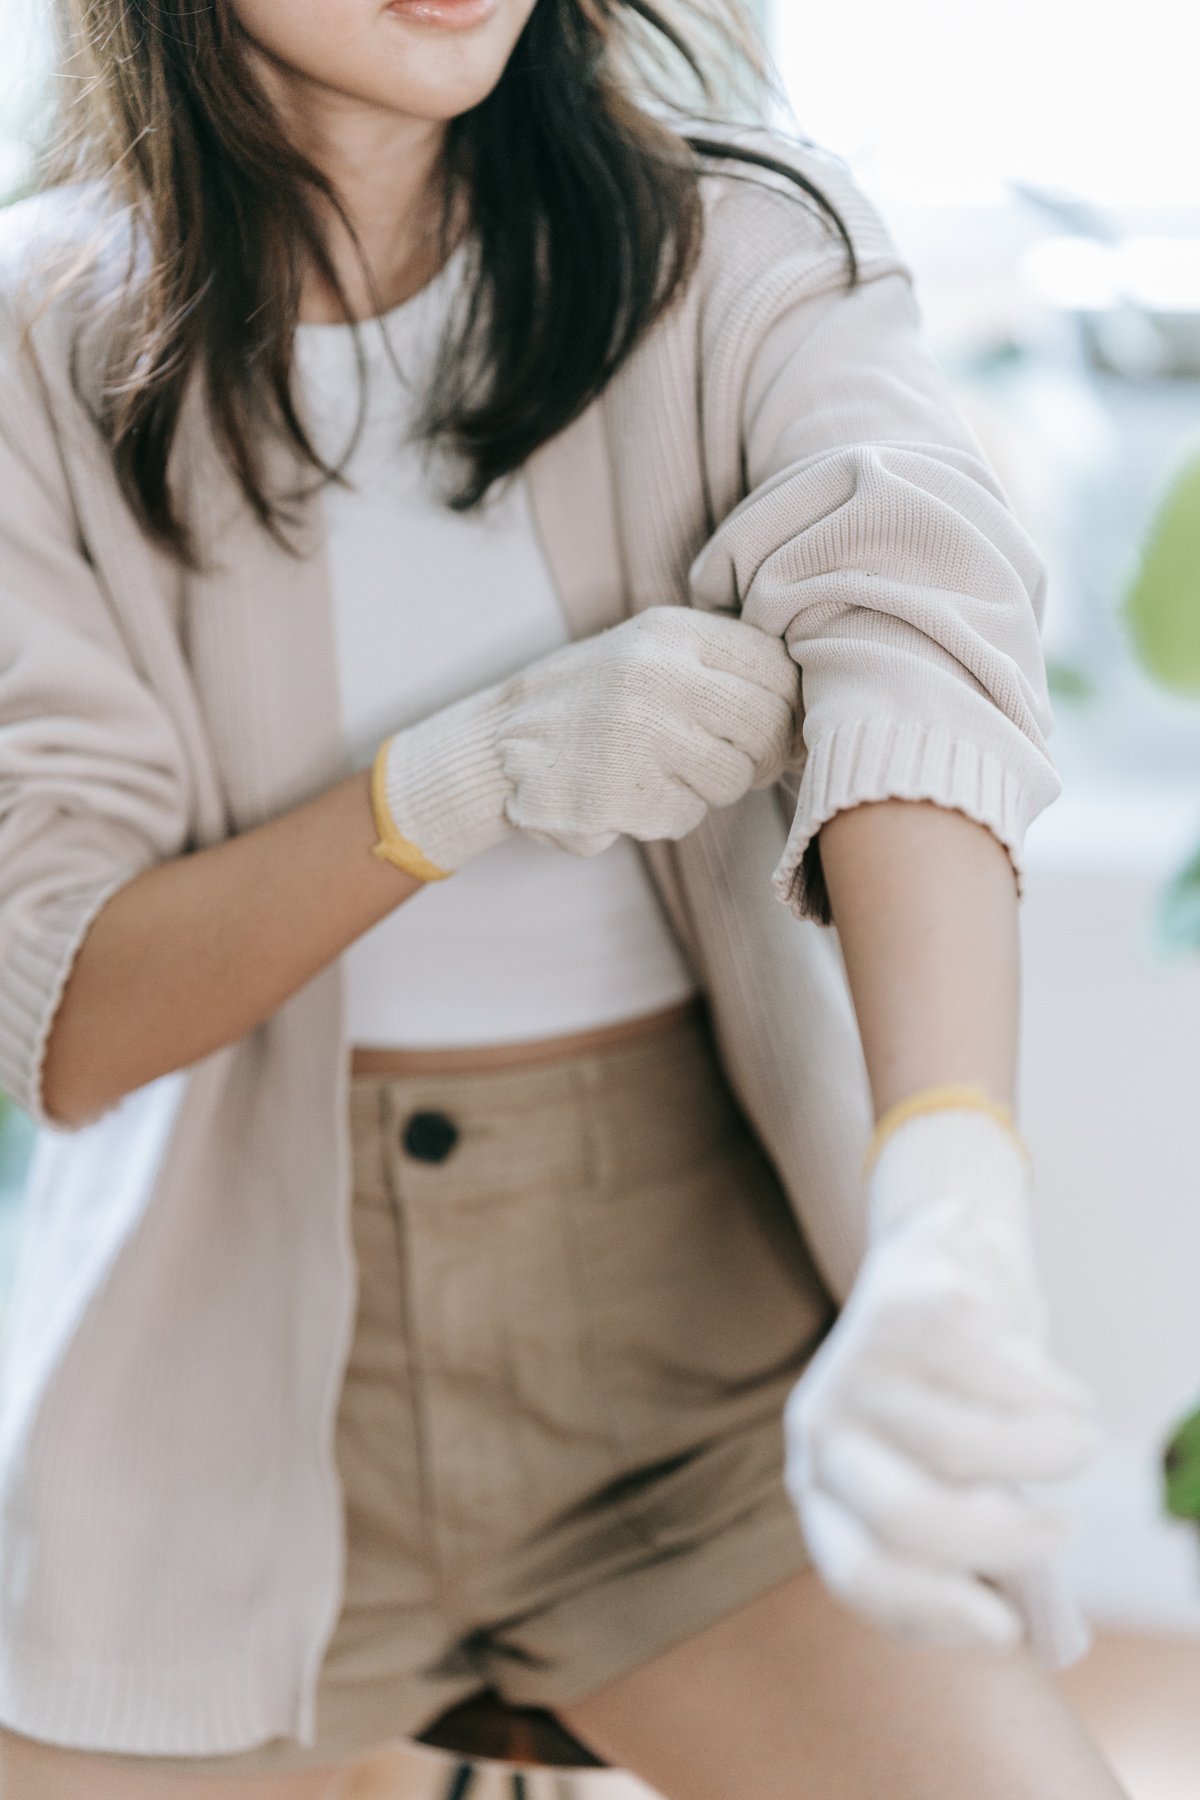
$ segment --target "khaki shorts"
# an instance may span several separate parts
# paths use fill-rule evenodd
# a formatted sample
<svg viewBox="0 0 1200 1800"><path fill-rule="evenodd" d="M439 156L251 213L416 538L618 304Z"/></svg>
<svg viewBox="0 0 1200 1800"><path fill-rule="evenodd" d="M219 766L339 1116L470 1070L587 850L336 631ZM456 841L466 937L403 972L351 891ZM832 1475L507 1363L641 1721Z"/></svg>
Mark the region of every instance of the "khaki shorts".
<svg viewBox="0 0 1200 1800"><path fill-rule="evenodd" d="M721 1078L706 1027L695 1015L665 1034L564 1061L467 1076L355 1076L352 1092L359 1311L338 1421L337 1450L346 1506L347 1560L344 1607L323 1661L313 1750L284 1738L237 1756L104 1759L219 1775L279 1773L351 1758L422 1730L444 1710L490 1684L508 1701L552 1708L587 1695L802 1569L811 1561L782 1481L782 1403L833 1319L833 1304L815 1271L780 1185Z"/></svg>

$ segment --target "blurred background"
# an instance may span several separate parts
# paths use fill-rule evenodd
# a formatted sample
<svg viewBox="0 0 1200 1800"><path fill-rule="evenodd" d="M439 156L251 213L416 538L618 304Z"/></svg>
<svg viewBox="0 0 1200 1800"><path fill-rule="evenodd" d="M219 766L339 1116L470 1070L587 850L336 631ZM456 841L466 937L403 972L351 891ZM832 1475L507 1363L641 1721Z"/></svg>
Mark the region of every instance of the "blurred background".
<svg viewBox="0 0 1200 1800"><path fill-rule="evenodd" d="M774 51L795 116L806 133L843 155L882 209L913 265L931 339L1014 504L1051 564L1044 637L1055 692L1055 749L1065 793L1031 828L1024 924L1026 979L1022 1114L1038 1168L1039 1237L1060 1354L1102 1394L1109 1452L1081 1487L1074 1571L1092 1615L1115 1625L1200 1634L1200 1562L1196 1532L1164 1511L1162 1453L1174 1429L1200 1400L1200 1119L1200 880L1171 882L1200 846L1200 671L1192 648L1200 629L1200 168L1188 91L1200 47L1200 13L1173 0L1146 0L1117 30L1086 0L1010 0L1002 14L930 0L823 7L779 0L770 19Z"/></svg>
<svg viewBox="0 0 1200 1800"><path fill-rule="evenodd" d="M1044 634L1057 711L1053 744L1066 792L1030 832L1024 923L1026 982L1021 1112L1038 1168L1038 1239L1058 1354L1100 1393L1108 1439L1105 1454L1068 1495L1079 1523L1066 1560L1103 1643L1066 1681L1099 1719L1137 1800L1183 1800L1200 1792L1200 1626L1200 1522L1200 1449L1182 1428L1200 1404L1200 174L1194 123L1200 11L1177 0L1146 0L1117 16L1082 0L1009 0L1002 13L930 0L858 0L854 8L768 0L760 10L795 127L844 157L885 215L913 267L931 341L1013 502L1051 566ZM0 192L22 188L46 88L45 0L0 2ZM18 1245L20 1176L31 1132L10 1107L0 1123L0 1319Z"/></svg>

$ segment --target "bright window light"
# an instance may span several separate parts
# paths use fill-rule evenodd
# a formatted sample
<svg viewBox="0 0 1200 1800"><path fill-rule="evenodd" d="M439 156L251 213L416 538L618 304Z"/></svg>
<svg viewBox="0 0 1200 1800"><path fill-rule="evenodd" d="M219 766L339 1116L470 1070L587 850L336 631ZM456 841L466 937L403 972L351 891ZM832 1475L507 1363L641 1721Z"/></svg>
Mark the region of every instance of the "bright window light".
<svg viewBox="0 0 1200 1800"><path fill-rule="evenodd" d="M1136 8L1107 8L1092 0L1006 0L999 7L941 0L859 0L853 6L771 0L770 23L775 57L800 129L845 157L880 192L911 204L985 204L1005 198L1010 177L1071 189L1105 206L1187 206L1200 204L1200 166L1196 138L1196 73L1200 63L1200 8L1186 0L1139 0Z"/></svg>
<svg viewBox="0 0 1200 1800"><path fill-rule="evenodd" d="M47 0L0 0L0 200L22 181L26 173L39 102L44 98L49 46L47 23Z"/></svg>

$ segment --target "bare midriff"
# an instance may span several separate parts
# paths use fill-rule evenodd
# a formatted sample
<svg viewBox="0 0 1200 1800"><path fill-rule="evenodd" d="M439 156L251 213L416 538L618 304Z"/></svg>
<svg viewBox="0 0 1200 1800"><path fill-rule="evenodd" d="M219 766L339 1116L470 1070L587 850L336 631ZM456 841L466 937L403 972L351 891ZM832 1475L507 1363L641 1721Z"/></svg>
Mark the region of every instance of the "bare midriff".
<svg viewBox="0 0 1200 1800"><path fill-rule="evenodd" d="M351 1074L393 1074L438 1075L483 1072L494 1069L538 1063L591 1054L662 1034L693 1017L699 1018L704 1003L698 994L667 1007L606 1026L534 1041L477 1046L422 1048L355 1047L351 1057Z"/></svg>

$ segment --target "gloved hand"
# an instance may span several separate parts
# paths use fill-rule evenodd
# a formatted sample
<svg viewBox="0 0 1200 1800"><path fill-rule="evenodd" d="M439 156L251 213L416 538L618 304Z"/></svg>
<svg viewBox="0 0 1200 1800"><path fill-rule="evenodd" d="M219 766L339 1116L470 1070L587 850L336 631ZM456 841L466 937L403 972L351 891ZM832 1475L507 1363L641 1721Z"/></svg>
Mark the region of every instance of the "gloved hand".
<svg viewBox="0 0 1200 1800"><path fill-rule="evenodd" d="M1051 1359L1045 1348L1047 1316L1033 1266L1029 1226L1030 1178L1027 1157L1017 1137L986 1111L952 1109L911 1117L885 1139L868 1181L868 1250L846 1305L785 1404L786 1480L818 1570L833 1593L902 1640L926 1644L1014 1646L1025 1635L1021 1615L985 1578L1030 1565L1056 1547L1069 1520L1023 1484L1069 1477L1090 1460L1100 1440L1091 1390Z"/></svg>
<svg viewBox="0 0 1200 1800"><path fill-rule="evenodd" d="M683 837L711 808L731 804L753 785L767 785L779 776L792 752L799 696L799 671L781 641L728 616L663 605L648 609L594 636L564 646L505 681L451 705L386 741L376 758L374 796L381 837L378 853L429 879L451 872L517 829L583 856L601 852L622 834L643 840Z"/></svg>

